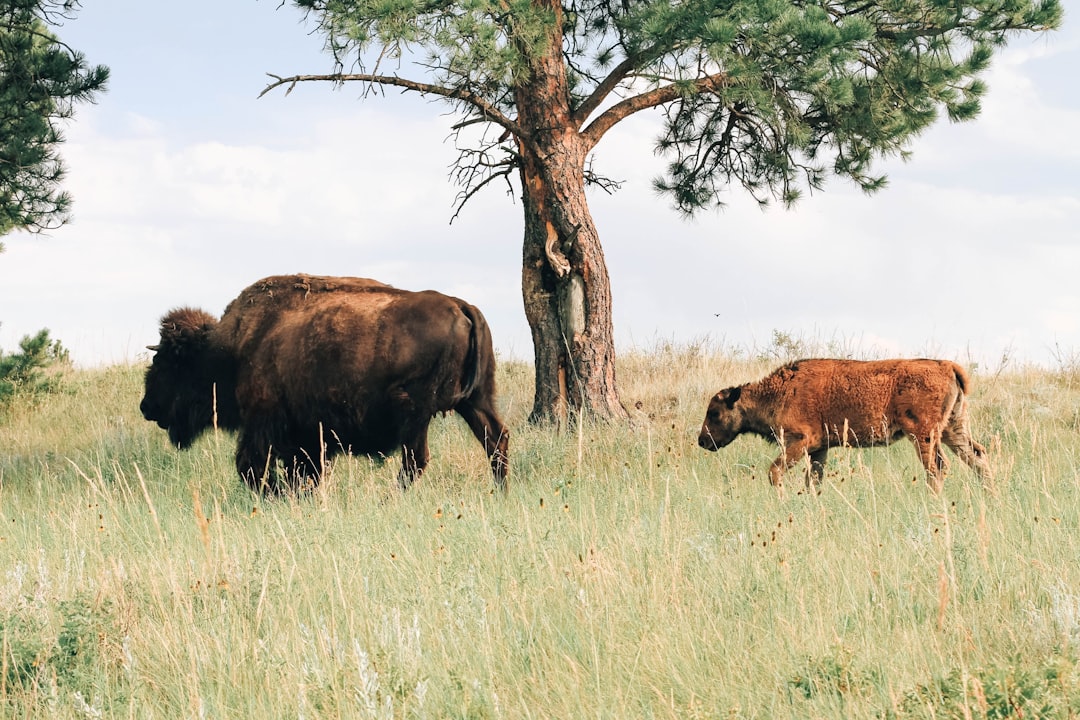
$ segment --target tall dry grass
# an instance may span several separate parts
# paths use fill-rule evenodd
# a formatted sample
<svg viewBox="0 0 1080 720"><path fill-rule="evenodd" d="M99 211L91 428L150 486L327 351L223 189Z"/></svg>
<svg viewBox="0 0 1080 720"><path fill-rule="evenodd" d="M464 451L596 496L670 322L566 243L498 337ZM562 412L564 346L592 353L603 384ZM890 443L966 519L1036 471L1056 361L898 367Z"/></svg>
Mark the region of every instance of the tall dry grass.
<svg viewBox="0 0 1080 720"><path fill-rule="evenodd" d="M266 501L249 493L233 473L233 437L212 433L184 454L169 449L163 431L139 417L141 366L76 372L60 394L11 409L0 424L0 717L277 718L853 718L1075 717L1080 711L1080 462L1080 386L1074 369L998 368L974 372L973 429L992 448L996 479L985 485L957 461L940 498L929 493L911 445L831 453L822 494L775 493L764 472L777 451L764 441L745 437L714 455L694 445L708 396L722 387L760 377L782 357L697 343L624 353L618 373L631 424L584 423L563 433L527 425L532 371L518 361L500 364L501 401L513 432L511 490L506 498L495 495L482 450L456 417L435 421L429 472L406 494L396 490L397 460L340 459L317 491L305 496Z"/></svg>

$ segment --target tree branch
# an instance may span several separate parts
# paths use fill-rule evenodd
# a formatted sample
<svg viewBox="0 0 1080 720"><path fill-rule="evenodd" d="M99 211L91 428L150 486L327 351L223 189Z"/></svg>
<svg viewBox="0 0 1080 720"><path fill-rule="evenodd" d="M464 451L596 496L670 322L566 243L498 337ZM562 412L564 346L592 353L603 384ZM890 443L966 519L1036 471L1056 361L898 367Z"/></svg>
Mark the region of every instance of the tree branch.
<svg viewBox="0 0 1080 720"><path fill-rule="evenodd" d="M616 104L600 115L582 131L581 136L587 150L593 148L608 130L622 120L642 110L666 104L682 96L688 87L700 92L715 92L726 84L729 80L727 73L717 73L694 80L686 85L672 83L632 97Z"/></svg>
<svg viewBox="0 0 1080 720"><path fill-rule="evenodd" d="M529 134L524 131L519 124L502 113L486 100L471 91L418 82L395 76L387 76L367 74L350 74L338 73L318 75L297 75L289 77L281 77L270 73L266 74L275 80L268 85L258 94L259 99L276 88L287 85L285 94L288 95L299 82L331 82L339 84L352 81L366 82L379 85L399 87L422 94L430 94L461 101L474 107L485 120L498 124L523 142L530 143Z"/></svg>
<svg viewBox="0 0 1080 720"><path fill-rule="evenodd" d="M509 165L504 169L493 173L488 176L475 185L460 192L455 200L455 209L450 221L451 224L461 213L465 205L472 197L489 184L501 178L506 180L507 184L508 190L512 191L512 186L510 183L510 178L515 166Z"/></svg>
<svg viewBox="0 0 1080 720"><path fill-rule="evenodd" d="M637 57L627 57L598 84L590 96L574 111L572 119L575 126L580 126L596 109L621 81L635 69L639 61Z"/></svg>

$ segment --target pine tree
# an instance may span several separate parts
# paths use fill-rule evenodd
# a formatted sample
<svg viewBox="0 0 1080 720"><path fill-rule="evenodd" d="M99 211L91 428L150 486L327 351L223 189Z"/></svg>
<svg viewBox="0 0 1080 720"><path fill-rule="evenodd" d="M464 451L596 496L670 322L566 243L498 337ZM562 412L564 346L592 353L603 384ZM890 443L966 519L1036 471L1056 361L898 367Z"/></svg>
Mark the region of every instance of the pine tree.
<svg viewBox="0 0 1080 720"><path fill-rule="evenodd" d="M6 354L0 353L0 408L6 407L15 396L31 397L54 391L58 384L58 374L50 371L70 364L69 354L59 341L51 339L49 329L43 329L33 336L24 336L20 342L20 352Z"/></svg>
<svg viewBox="0 0 1080 720"><path fill-rule="evenodd" d="M598 232L586 203L586 184L613 185L590 167L589 154L611 127L634 114L655 107L666 119L656 147L670 162L655 186L685 215L721 203L722 190L738 184L760 202L795 203L804 188L819 189L830 176L849 179L871 193L886 183L873 167L881 158L907 154L914 138L944 113L953 122L975 118L985 86L980 77L996 51L1018 32L1054 29L1062 19L1060 0L617 0L294 0L317 24L337 65L333 74L278 77L265 91L306 81L352 82L402 89L443 98L459 112L457 178L462 203L493 181L515 179L520 183L524 210L523 296L534 343L536 381L532 420L564 419L570 410L602 417L626 416L616 390L610 288Z"/></svg>
<svg viewBox="0 0 1080 720"><path fill-rule="evenodd" d="M66 45L50 31L49 26L71 17L78 4L75 0L0 0L0 236L19 229L35 232L57 228L69 219L70 196L59 187L65 172L57 147L63 142L61 123L72 117L76 104L88 101L105 88L109 70L102 66L89 67L81 54Z"/></svg>

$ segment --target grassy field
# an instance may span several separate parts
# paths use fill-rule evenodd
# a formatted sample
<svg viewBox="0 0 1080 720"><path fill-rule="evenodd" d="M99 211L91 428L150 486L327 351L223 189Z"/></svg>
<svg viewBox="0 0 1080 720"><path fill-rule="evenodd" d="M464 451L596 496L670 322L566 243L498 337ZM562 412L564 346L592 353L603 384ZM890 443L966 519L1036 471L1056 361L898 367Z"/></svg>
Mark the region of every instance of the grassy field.
<svg viewBox="0 0 1080 720"><path fill-rule="evenodd" d="M620 359L620 382L632 425L586 424L566 432L528 426L532 370L518 361L500 365L501 402L511 429L511 492L497 497L481 449L457 417L435 421L430 469L411 491L396 490L398 460L340 459L315 493L267 501L249 493L233 472L233 436L210 434L184 454L170 449L163 431L140 417L141 365L73 372L61 393L14 405L0 419L0 718L1080 718L1080 374L1076 368L973 370L972 424L975 436L991 448L995 479L985 485L956 460L941 497L930 494L911 445L832 452L820 495L804 493L794 470L782 497L768 485L765 472L777 449L750 436L713 455L697 448L696 437L708 397L722 387L757 378L777 363L719 349L660 347Z"/></svg>

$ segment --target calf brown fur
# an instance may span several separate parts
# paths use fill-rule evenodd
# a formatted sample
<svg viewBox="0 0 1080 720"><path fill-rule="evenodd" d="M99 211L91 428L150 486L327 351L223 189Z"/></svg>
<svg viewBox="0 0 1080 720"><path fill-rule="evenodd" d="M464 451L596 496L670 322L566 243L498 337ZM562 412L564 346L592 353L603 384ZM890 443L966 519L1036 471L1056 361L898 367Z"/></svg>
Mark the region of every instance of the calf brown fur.
<svg viewBox="0 0 1080 720"><path fill-rule="evenodd" d="M744 432L779 441L784 451L770 466L770 483L781 487L784 472L805 457L809 459L806 475L807 486L820 481L829 447L887 445L905 436L913 442L927 473L927 482L936 493L941 491L948 463L942 452L942 442L983 478L991 476L984 446L972 440L968 425L966 394L971 384L963 368L953 362L933 359L864 361L828 359L804 359L782 366L761 380L720 391L710 401L698 441L700 446L712 452L727 445Z"/></svg>

